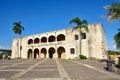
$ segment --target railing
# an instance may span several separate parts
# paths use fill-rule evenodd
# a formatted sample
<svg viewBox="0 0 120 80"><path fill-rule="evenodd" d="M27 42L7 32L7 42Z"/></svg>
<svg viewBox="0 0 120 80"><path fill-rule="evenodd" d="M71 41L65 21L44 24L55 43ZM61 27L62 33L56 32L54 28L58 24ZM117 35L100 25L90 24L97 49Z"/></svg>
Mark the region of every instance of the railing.
<svg viewBox="0 0 120 80"><path fill-rule="evenodd" d="M28 44L28 46L32 46L43 45L50 45L61 44L65 44L65 41L56 41L54 42L44 42L36 44Z"/></svg>

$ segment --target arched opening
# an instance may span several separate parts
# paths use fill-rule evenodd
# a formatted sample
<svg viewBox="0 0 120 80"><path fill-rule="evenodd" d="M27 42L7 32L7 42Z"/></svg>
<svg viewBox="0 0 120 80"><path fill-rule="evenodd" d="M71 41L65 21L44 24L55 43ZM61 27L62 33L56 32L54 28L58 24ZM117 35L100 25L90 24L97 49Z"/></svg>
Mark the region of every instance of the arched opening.
<svg viewBox="0 0 120 80"><path fill-rule="evenodd" d="M48 39L49 42L54 42L55 40L55 36L50 36Z"/></svg>
<svg viewBox="0 0 120 80"><path fill-rule="evenodd" d="M28 42L28 44L33 44L33 40L31 39L29 39Z"/></svg>
<svg viewBox="0 0 120 80"><path fill-rule="evenodd" d="M39 58L39 49L36 48L34 51L34 58L37 59Z"/></svg>
<svg viewBox="0 0 120 80"><path fill-rule="evenodd" d="M49 58L53 58L54 52L55 54L55 50L52 46L49 50Z"/></svg>
<svg viewBox="0 0 120 80"><path fill-rule="evenodd" d="M39 38L35 38L34 40L34 44L40 43L39 42Z"/></svg>
<svg viewBox="0 0 120 80"><path fill-rule="evenodd" d="M47 50L44 48L41 49L41 55L40 53L41 58L46 58Z"/></svg>
<svg viewBox="0 0 120 80"><path fill-rule="evenodd" d="M65 48L64 47L60 47L57 49L58 57L59 58L65 59Z"/></svg>
<svg viewBox="0 0 120 80"><path fill-rule="evenodd" d="M62 34L61 34L57 36L57 41L64 41L65 40L65 36Z"/></svg>
<svg viewBox="0 0 120 80"><path fill-rule="evenodd" d="M42 37L41 39L41 43L43 43L47 42L47 38L46 37Z"/></svg>
<svg viewBox="0 0 120 80"><path fill-rule="evenodd" d="M32 58L32 49L29 49L28 52L27 58L30 59L28 58Z"/></svg>

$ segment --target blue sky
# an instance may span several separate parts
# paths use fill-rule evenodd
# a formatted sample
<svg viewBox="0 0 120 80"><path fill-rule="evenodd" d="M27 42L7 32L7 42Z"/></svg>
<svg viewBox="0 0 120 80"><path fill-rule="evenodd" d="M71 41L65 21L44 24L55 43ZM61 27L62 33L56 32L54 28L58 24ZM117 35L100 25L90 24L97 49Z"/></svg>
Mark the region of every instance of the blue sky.
<svg viewBox="0 0 120 80"><path fill-rule="evenodd" d="M117 32L117 28L119 28L120 26L119 21L114 22L110 24L108 24L107 19L101 17L107 13L107 11L103 8L105 5L109 5L113 3L113 1L116 2L120 2L120 0L0 0L0 48L11 49L12 45L12 39L17 37L16 33L15 35L14 33L12 29L13 29L13 23L16 22L21 21L22 23L22 27L23 25L25 29L22 33L22 36L27 36L29 35L42 33L56 30L73 27L77 25L74 24L70 25L69 22L72 18L77 17L79 17L81 20L86 19L90 25L91 24L92 24L100 22L103 24L106 34L107 43L109 51L110 50L116 50L114 41L113 37Z"/></svg>

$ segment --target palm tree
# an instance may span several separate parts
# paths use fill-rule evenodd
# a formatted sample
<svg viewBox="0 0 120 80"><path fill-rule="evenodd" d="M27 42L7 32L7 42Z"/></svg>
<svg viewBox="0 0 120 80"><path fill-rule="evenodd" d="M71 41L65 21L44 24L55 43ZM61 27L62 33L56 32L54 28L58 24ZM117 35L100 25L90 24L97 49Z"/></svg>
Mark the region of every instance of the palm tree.
<svg viewBox="0 0 120 80"><path fill-rule="evenodd" d="M108 18L108 22L110 23L116 20L120 20L120 2L118 3L114 3L111 5L104 6L106 7L104 8L109 12L104 16Z"/></svg>
<svg viewBox="0 0 120 80"><path fill-rule="evenodd" d="M14 24L13 30L15 34L21 35L21 34L24 29L24 28L25 27L21 26L21 22L19 21L20 22L16 22L12 23Z"/></svg>
<svg viewBox="0 0 120 80"><path fill-rule="evenodd" d="M19 37L24 29L23 25L22 27L20 20L19 22L15 22L13 23L14 25L13 30L16 35L17 33ZM20 43L19 49L18 47L18 53L20 48L20 56L17 56L21 58L21 48L22 50L21 43L21 38L19 43Z"/></svg>
<svg viewBox="0 0 120 80"><path fill-rule="evenodd" d="M114 37L116 45L116 47L119 51L120 49L120 29L119 27L118 32ZM118 62L116 66L118 68L120 68L120 59L118 59ZM116 55L116 54L115 53L115 55Z"/></svg>
<svg viewBox="0 0 120 80"><path fill-rule="evenodd" d="M81 46L82 48L81 44L82 40L81 42L81 33L82 33L81 29L82 27L86 27L88 24L89 23L85 20L80 20L79 17L76 17L74 18L69 22L70 24L73 23L77 24L77 27L75 27L79 29L80 40L79 44L80 46L79 51L81 56Z"/></svg>
<svg viewBox="0 0 120 80"><path fill-rule="evenodd" d="M120 49L120 28L117 30L119 31L114 37L117 49Z"/></svg>

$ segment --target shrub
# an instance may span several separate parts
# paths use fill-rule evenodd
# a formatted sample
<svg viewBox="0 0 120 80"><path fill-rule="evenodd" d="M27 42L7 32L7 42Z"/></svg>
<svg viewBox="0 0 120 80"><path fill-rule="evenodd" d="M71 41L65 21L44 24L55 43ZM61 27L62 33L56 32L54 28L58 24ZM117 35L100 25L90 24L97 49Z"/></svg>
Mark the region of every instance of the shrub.
<svg viewBox="0 0 120 80"><path fill-rule="evenodd" d="M118 60L118 64L114 65L118 68L120 68L120 57Z"/></svg>
<svg viewBox="0 0 120 80"><path fill-rule="evenodd" d="M108 53L110 55L120 55L120 52L116 51L113 51L109 50Z"/></svg>
<svg viewBox="0 0 120 80"><path fill-rule="evenodd" d="M118 60L118 65L120 65L120 57Z"/></svg>
<svg viewBox="0 0 120 80"><path fill-rule="evenodd" d="M80 59L86 59L88 58L84 55L79 55Z"/></svg>
<svg viewBox="0 0 120 80"><path fill-rule="evenodd" d="M1 52L0 55L0 59L4 58L3 57L4 54L6 58L7 57L11 55L11 53L9 52Z"/></svg>
<svg viewBox="0 0 120 80"><path fill-rule="evenodd" d="M0 53L0 59L2 59L3 55L4 54Z"/></svg>

